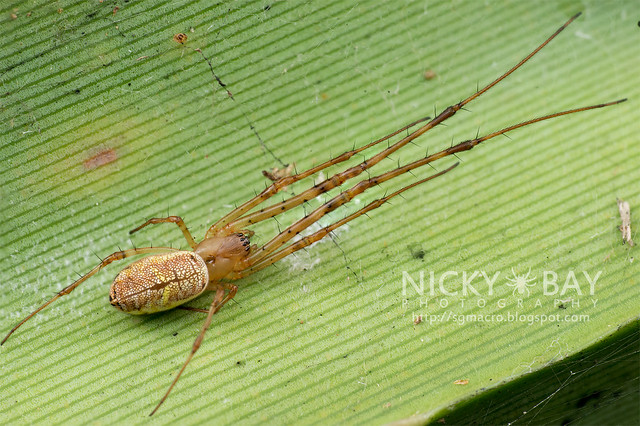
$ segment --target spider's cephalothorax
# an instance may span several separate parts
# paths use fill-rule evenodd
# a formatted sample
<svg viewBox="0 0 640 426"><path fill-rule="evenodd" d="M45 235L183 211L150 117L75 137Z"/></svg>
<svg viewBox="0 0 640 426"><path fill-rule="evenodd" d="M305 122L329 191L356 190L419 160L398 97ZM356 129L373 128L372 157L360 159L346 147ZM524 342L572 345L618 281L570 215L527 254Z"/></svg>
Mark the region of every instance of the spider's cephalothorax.
<svg viewBox="0 0 640 426"><path fill-rule="evenodd" d="M231 272L244 269L243 261L248 257L251 251L250 237L253 235L253 231L243 231L227 235L223 235L206 238L198 244L194 250L204 261L208 269L210 281L218 281L224 278Z"/></svg>

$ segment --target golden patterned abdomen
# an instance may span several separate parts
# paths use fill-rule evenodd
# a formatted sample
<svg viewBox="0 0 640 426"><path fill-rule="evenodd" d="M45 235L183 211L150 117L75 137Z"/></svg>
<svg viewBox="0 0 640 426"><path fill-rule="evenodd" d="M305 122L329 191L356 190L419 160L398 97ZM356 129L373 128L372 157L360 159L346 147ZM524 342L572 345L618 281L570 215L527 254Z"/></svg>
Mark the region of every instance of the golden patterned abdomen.
<svg viewBox="0 0 640 426"><path fill-rule="evenodd" d="M110 290L110 303L119 310L132 314L146 314L171 309L192 299L204 292L208 283L208 272L204 260L198 255L192 252L183 251L164 254L148 256L133 263L124 269L115 277Z"/></svg>

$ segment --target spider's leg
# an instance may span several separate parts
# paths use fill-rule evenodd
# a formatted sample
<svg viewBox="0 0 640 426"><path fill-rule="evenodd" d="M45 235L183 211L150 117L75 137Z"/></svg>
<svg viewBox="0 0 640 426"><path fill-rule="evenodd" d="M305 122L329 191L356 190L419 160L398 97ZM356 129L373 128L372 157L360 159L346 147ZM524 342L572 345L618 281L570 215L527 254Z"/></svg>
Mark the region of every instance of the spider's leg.
<svg viewBox="0 0 640 426"><path fill-rule="evenodd" d="M133 256L141 254L161 253L169 251L177 251L179 250L167 247L145 247L143 248L135 248L116 252L111 254L102 260L102 262L80 278L68 286L61 290L52 298L34 311L12 328L2 341L0 345L4 344L7 340L17 329L34 316L56 300L61 297L67 295L89 278L98 272L103 268L112 262L120 260Z"/></svg>
<svg viewBox="0 0 640 426"><path fill-rule="evenodd" d="M446 149L372 178L362 180L351 188L337 195L327 203L312 212L288 227L277 236L263 246L259 250L247 257L246 261L248 264L255 263L280 247L323 216L349 201L355 196L376 185L417 168L450 155L469 150L483 142L518 128L549 119L582 111L614 105L624 101L622 100L560 112L525 121L505 128L481 137L465 141Z"/></svg>
<svg viewBox="0 0 640 426"><path fill-rule="evenodd" d="M359 148L348 151L321 164L305 171L291 176L286 176L277 180L255 197L244 203L220 219L207 231L206 238L213 236L221 229L226 226L231 222L278 193L284 188L298 181L308 177L328 167L348 160L355 155L384 141L416 125L429 119L431 117L426 117L415 121L392 133L382 138L372 142Z"/></svg>
<svg viewBox="0 0 640 426"><path fill-rule="evenodd" d="M227 225L233 229L243 228L271 218L302 204L341 185L348 180L354 178L375 165L391 154L404 146L408 143L451 116L455 113L454 107L449 107L436 118L432 120L424 126L375 155L359 164L349 168L332 176L297 195L283 201L248 214L232 221Z"/></svg>
<svg viewBox="0 0 640 426"><path fill-rule="evenodd" d="M531 267L529 267L528 271L525 277L525 282L528 279L531 272Z"/></svg>
<svg viewBox="0 0 640 426"><path fill-rule="evenodd" d="M407 136L377 154L357 165L334 175L321 183L289 199L244 216L235 215L236 211L232 212L236 218L230 221L224 220L224 224L228 224L232 229L248 226L275 216L316 197L342 184L347 180L357 176L364 171L372 167L391 154L444 121L451 117L466 105L484 93L504 79L520 67L536 54L581 14L579 13L570 19L553 34L523 59L510 69L492 82L472 95L460 102L444 109L438 116ZM258 203L244 210L245 212L256 206Z"/></svg>
<svg viewBox="0 0 640 426"><path fill-rule="evenodd" d="M208 311L208 315L203 325L199 334L193 344L192 349L183 365L166 392L158 404L150 414L151 417L159 408L166 399L196 352L199 348L206 332L212 320L213 315L217 313L222 307L226 303L236 295L237 290L237 286L233 285L227 286L222 285L217 288L215 297ZM225 297L225 287L229 287L229 292Z"/></svg>
<svg viewBox="0 0 640 426"><path fill-rule="evenodd" d="M175 223L179 227L187 241L193 250L197 245L193 237L187 228L182 218L178 216L170 216L165 218L151 218L141 225L129 231L129 234L132 234L136 232L150 224L167 223Z"/></svg>
<svg viewBox="0 0 640 426"><path fill-rule="evenodd" d="M232 278L240 278L262 269L293 253L310 245L318 241L326 236L334 230L356 218L366 213L379 207L392 198L407 190L444 174L456 167L460 163L455 163L454 165L440 172L411 184L382 198L373 201L363 208L344 218L311 234L268 256L264 257L258 257L254 260L249 260L249 266L245 269L236 274L232 275ZM328 209L333 200L320 208ZM259 249L258 253L262 254Z"/></svg>

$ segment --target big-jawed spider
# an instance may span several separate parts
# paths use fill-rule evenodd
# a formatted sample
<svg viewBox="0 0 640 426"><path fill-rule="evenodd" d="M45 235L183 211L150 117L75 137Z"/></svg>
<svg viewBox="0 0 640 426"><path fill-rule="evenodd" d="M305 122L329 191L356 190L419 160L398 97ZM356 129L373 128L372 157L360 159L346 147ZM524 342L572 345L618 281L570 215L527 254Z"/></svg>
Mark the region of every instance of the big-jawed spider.
<svg viewBox="0 0 640 426"><path fill-rule="evenodd" d="M422 118L380 139L342 154L304 172L279 178L259 194L230 212L209 228L203 240L197 243L180 217L152 218L130 232L133 233L150 224L175 223L183 233L193 251L188 251L165 247L146 247L123 250L110 254L98 265L75 282L65 288L17 324L3 340L2 345L16 329L57 299L70 293L89 278L112 262L141 254L149 255L125 267L115 278L110 289L110 303L117 309L132 314L144 314L162 311L178 307L207 313L206 319L183 366L151 414L155 413L167 397L200 346L214 314L236 295L237 286L230 283L262 269L293 253L312 244L348 222L376 208L405 191L451 171L458 163L374 201L359 210L328 226L286 245L321 218L372 187L440 159L470 149L483 142L521 127L564 115L619 104L626 99L554 113L522 122L484 136L468 140L395 169L360 181L284 229L279 234L262 246L251 245L250 240L254 233L246 228L274 217L321 195L360 175L399 149L451 117L466 105L490 89L512 73L536 54L581 14L577 14L570 19L536 49L496 80L462 101L446 108L435 119ZM284 201L250 212L288 186L334 165L347 161L355 155L424 122L419 128L361 163L336 174L304 191ZM216 293L208 310L180 307L186 302L200 295L207 290Z"/></svg>

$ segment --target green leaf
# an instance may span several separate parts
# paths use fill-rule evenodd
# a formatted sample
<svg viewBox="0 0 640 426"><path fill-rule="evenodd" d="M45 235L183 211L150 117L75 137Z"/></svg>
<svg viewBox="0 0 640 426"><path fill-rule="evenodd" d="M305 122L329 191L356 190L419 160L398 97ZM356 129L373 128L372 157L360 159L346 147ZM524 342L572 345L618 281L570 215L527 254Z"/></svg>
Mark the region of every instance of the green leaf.
<svg viewBox="0 0 640 426"><path fill-rule="evenodd" d="M580 1L548 2L293 2L117 1L5 2L0 15L4 36L0 44L0 172L3 219L0 229L2 253L0 310L5 331L120 246L188 246L176 226L156 225L129 237L127 232L151 216L181 215L196 238L201 239L209 225L268 184L260 172L290 162L302 171L356 146L360 146L467 97L511 67L579 10L584 14L531 61L448 121L370 170L372 176L460 141L547 113L624 98L624 104L535 124L461 154L462 166L342 228L335 237L242 280L236 301L217 314L198 353L154 420L161 422L355 422L426 421L441 408L581 351L638 317L639 270L634 248L622 244L616 198L630 202L634 237L640 202L637 136L640 122L635 104L640 97L637 8L625 2ZM107 303L108 285L123 263L113 264L24 325L0 350L0 414L6 423L141 422L157 403L185 359L205 316L180 310L135 318L116 311ZM433 171L419 169L376 188L322 220L323 226ZM254 227L259 245L305 213L301 207ZM463 273L499 274L491 292L480 274L471 282L479 294L462 295ZM530 293L519 294L508 278L528 275ZM545 270L557 274L558 292L544 291ZM406 277L418 284L423 272L427 293L419 296ZM310 179L286 189L284 197L313 185ZM205 308L212 301L209 293L190 305ZM183 46L172 39L178 32L188 36ZM436 280L433 296L427 291L431 272ZM457 295L446 295L437 285L443 275L445 288ZM440 170L454 162L448 158L435 166ZM584 272L596 281L592 292ZM420 325L413 318L427 313Z"/></svg>
<svg viewBox="0 0 640 426"><path fill-rule="evenodd" d="M497 387L451 409L432 416L432 424L499 424L526 423L543 424L637 424L640 420L639 378L637 374L639 363L637 350L640 343L640 322L636 321L626 326L594 345L561 361L505 385Z"/></svg>

